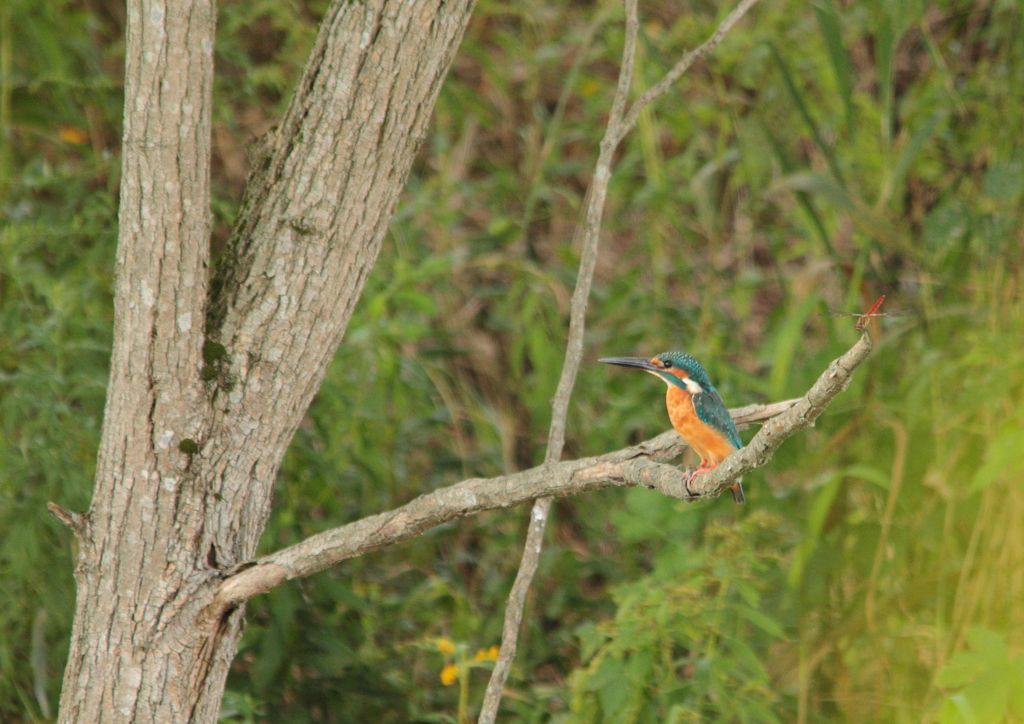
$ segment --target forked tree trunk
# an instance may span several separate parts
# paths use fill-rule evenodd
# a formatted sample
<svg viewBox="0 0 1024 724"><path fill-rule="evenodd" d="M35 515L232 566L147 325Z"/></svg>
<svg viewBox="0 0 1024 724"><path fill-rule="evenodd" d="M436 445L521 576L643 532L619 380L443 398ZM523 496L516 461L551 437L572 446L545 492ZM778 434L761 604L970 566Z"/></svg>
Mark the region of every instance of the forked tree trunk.
<svg viewBox="0 0 1024 724"><path fill-rule="evenodd" d="M122 177L113 354L93 502L87 515L69 518L79 539L76 614L59 715L60 722L216 722L225 678L239 636L240 609L212 622L201 615L227 568L252 557L270 510L272 487L282 456L324 375L377 253L439 90L471 13L473 0L368 0L332 4L281 128L261 146L232 241L209 287L209 148L215 9L212 0L129 0Z"/></svg>

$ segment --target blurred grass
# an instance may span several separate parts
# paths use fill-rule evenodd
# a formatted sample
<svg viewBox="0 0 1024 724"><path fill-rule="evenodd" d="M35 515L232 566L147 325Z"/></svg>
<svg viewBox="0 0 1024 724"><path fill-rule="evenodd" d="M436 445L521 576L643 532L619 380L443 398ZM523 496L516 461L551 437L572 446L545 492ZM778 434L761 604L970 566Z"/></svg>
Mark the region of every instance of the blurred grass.
<svg viewBox="0 0 1024 724"><path fill-rule="evenodd" d="M766 469L748 477L748 508L715 501L686 507L645 490L609 491L559 501L503 717L526 722L630 721L1009 722L1024 720L1024 487L1024 304L1021 281L1024 211L1024 17L1017 1L795 2L767 3L642 120L623 148L613 177L587 337L591 357L685 349L702 360L730 405L798 395L855 337L851 320L822 314L863 309L884 292L887 309L907 312L875 323L878 351L816 427L784 446ZM541 462L578 255L570 243L614 83L622 39L618 6L482 0L441 97L387 243L324 385L286 459L263 548L267 551L469 476L498 474ZM43 512L47 499L81 511L88 503L109 349L117 184L123 9L111 1L11 0L0 12L0 623L0 721L44 721L53 717L73 605L71 537ZM225 721L455 721L460 687L443 684L437 636L471 652L495 645L525 523L523 511L504 511L445 524L412 543L366 556L254 600L226 700ZM246 170L245 145L279 117L313 35L323 2L221 3L214 130L215 252L230 228ZM581 370L571 413L567 456L601 454L667 428L658 384L591 364ZM644 7L636 92L656 82L676 57L708 35L726 4ZM467 671L471 709L482 697L486 671Z"/></svg>

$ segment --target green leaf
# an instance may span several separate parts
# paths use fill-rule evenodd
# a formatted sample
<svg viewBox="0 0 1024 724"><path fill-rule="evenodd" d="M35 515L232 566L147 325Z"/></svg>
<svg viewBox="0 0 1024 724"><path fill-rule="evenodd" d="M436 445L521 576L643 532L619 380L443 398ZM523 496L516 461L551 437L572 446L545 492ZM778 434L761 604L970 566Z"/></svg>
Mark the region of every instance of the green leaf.
<svg viewBox="0 0 1024 724"><path fill-rule="evenodd" d="M782 640L788 640L788 638L779 624L773 619L762 612L752 607L745 604L734 604L733 608L745 619L761 630L773 637Z"/></svg>
<svg viewBox="0 0 1024 724"><path fill-rule="evenodd" d="M604 656L597 668L588 678L585 688L588 691L592 691L597 692L612 682L619 681L623 679L625 667L622 661L612 656Z"/></svg>
<svg viewBox="0 0 1024 724"><path fill-rule="evenodd" d="M883 11L874 38L875 64L877 71L877 80L882 109L882 120L881 135L884 148L888 151L891 147L893 123L893 113L892 70L897 38L889 12Z"/></svg>
<svg viewBox="0 0 1024 724"><path fill-rule="evenodd" d="M926 143L933 135L948 113L946 107L940 107L912 135L900 154L890 173L880 194L880 198L883 202L888 200L891 195L903 181L909 170Z"/></svg>
<svg viewBox="0 0 1024 724"><path fill-rule="evenodd" d="M1001 720L1006 712L1009 698L1010 684L1007 668L1001 667L992 667L964 689L962 694L969 702L978 724L995 724Z"/></svg>
<svg viewBox="0 0 1024 724"><path fill-rule="evenodd" d="M853 100L853 81L848 54L843 44L839 18L834 0L820 0L814 6L819 28L825 43L838 90L844 105L847 133L852 137L855 132L855 106Z"/></svg>
<svg viewBox="0 0 1024 724"><path fill-rule="evenodd" d="M991 166L986 172L983 178L983 191L988 197L1001 201L1014 201L1024 189L1024 160L1015 160L1009 162L997 163Z"/></svg>
<svg viewBox="0 0 1024 724"><path fill-rule="evenodd" d="M939 204L930 210L924 221L924 242L933 249L944 249L965 237L970 229L972 218L971 213L961 199L955 198Z"/></svg>
<svg viewBox="0 0 1024 724"><path fill-rule="evenodd" d="M957 688L965 686L977 678L986 667L986 659L973 652L962 651L951 656L936 677L936 685L945 688Z"/></svg>
<svg viewBox="0 0 1024 724"><path fill-rule="evenodd" d="M800 585L806 565L817 546L824 523L826 517L838 492L842 475L837 473L820 489L811 506L805 526L805 530L794 556L787 577L787 581L791 588L796 588Z"/></svg>
<svg viewBox="0 0 1024 724"><path fill-rule="evenodd" d="M835 251L821 215L816 208L810 195L805 190L795 189L794 192L798 203L806 215L812 228L822 246L830 256L835 257ZM785 146L768 125L763 125L762 129L771 144L783 173L788 175L793 173L797 165L787 152Z"/></svg>
<svg viewBox="0 0 1024 724"><path fill-rule="evenodd" d="M746 670L744 678L753 678L766 681L768 677L760 660L752 648L743 641L734 637L729 637L725 640L728 651L732 658ZM726 656L718 655L716 663L723 661Z"/></svg>
<svg viewBox="0 0 1024 724"><path fill-rule="evenodd" d="M795 191L797 190L817 194L823 197L833 204L836 209L848 213L853 213L857 211L857 207L845 189L825 174L810 172L793 173L779 181L772 187Z"/></svg>
<svg viewBox="0 0 1024 724"><path fill-rule="evenodd" d="M1003 635L983 627L971 627L965 633L971 652L960 652L953 656L936 678L937 685L945 687L965 686L962 690L948 697L953 709L944 704L943 711L943 722L955 714L964 722L972 721L978 724L995 724L1003 718L1011 702L1010 693L1020 687L1022 680L1018 667L1010 663L1007 645ZM1024 657L1018 656L1015 662Z"/></svg>
<svg viewBox="0 0 1024 724"><path fill-rule="evenodd" d="M949 697L944 701L941 714L940 724L980 724L975 715L973 709L965 696L961 694Z"/></svg>
<svg viewBox="0 0 1024 724"><path fill-rule="evenodd" d="M1008 649L1004 636L990 629L979 626L972 626L966 630L965 637L973 650L979 655L985 658L993 666L1004 666L1008 661Z"/></svg>
<svg viewBox="0 0 1024 724"><path fill-rule="evenodd" d="M1008 668L1011 683L1008 707L1013 714L1020 718L1024 718L1024 654L1020 654L1013 659Z"/></svg>
<svg viewBox="0 0 1024 724"><path fill-rule="evenodd" d="M815 143L827 161L829 168L839 185L845 188L846 184L833 149L830 145L826 143L809 109L809 104L804 100L804 95L797 86L792 74L782 55L773 43L769 42L768 46L783 78L784 84L799 112L801 117L807 126Z"/></svg>
<svg viewBox="0 0 1024 724"><path fill-rule="evenodd" d="M602 709L609 720L619 720L632 701L633 686L624 663L616 658L608 656L604 658L597 672L588 683L588 689L595 691Z"/></svg>
<svg viewBox="0 0 1024 724"><path fill-rule="evenodd" d="M868 464L856 464L844 468L842 472L846 476L852 478L861 479L875 484L884 489L888 489L891 481L890 475L886 472Z"/></svg>
<svg viewBox="0 0 1024 724"><path fill-rule="evenodd" d="M811 294L802 300L798 306L788 314L784 323L776 337L773 353L772 370L769 384L770 396L776 399L782 398L788 389L791 375L791 370L797 349L803 347L803 327L808 319L821 302L817 295Z"/></svg>
<svg viewBox="0 0 1024 724"><path fill-rule="evenodd" d="M1013 420L1004 427L994 440L990 442L985 451L985 460L981 467L976 471L969 488L970 493L982 491L998 478L1005 475L1011 477L1019 475L1024 471L1024 457L1020 452L1024 447L1024 429L1017 420Z"/></svg>

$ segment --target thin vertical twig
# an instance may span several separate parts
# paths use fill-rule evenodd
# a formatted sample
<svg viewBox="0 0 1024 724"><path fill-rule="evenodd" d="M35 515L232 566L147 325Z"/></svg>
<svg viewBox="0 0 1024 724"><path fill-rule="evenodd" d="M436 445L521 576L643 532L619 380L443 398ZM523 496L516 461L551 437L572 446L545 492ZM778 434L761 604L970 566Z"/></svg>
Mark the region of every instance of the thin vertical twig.
<svg viewBox="0 0 1024 724"><path fill-rule="evenodd" d="M643 109L667 91L694 63L707 57L721 42L730 30L758 0L743 0L736 7L719 25L711 36L701 45L685 54L667 74L656 84L637 98L622 122L620 132L623 136L634 127Z"/></svg>
<svg viewBox="0 0 1024 724"><path fill-rule="evenodd" d="M598 253L600 228L614 152L622 136L620 127L626 106L634 64L638 23L637 0L625 0L626 28L622 60L618 82L594 174L583 211L582 223L576 227L575 237L582 237L581 259L576 284L570 306L570 324L562 372L552 403L553 410L545 462L555 462L560 459L564 445L566 420L569 401L582 356L586 310ZM543 537L552 501L551 496L535 500L519 569L506 606L500 650L485 695L478 724L494 724L503 690L515 656L525 600L537 568L543 545Z"/></svg>
<svg viewBox="0 0 1024 724"><path fill-rule="evenodd" d="M708 55L721 41L729 30L758 0L744 0L726 17L707 41L684 56L661 81L639 97L627 111L627 104L634 67L638 26L638 0L625 0L625 38L619 76L598 158L579 224L574 235L574 242L581 242L581 256L577 280L570 306L570 324L562 373L552 403L553 410L545 462L552 463L560 460L564 444L568 405L582 356L586 313L591 286L598 255L600 229L615 151L622 139L634 126L642 109L664 93L692 64ZM538 565L552 498L545 497L535 500L519 569L511 590L506 608L500 651L485 694L478 724L494 724L505 684L515 656L526 598Z"/></svg>

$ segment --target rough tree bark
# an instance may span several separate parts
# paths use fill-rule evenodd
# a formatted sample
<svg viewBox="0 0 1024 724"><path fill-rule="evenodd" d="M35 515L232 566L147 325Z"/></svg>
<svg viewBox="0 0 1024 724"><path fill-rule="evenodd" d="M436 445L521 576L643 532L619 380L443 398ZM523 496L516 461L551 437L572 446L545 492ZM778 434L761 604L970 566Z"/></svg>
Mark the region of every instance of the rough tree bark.
<svg viewBox="0 0 1024 724"><path fill-rule="evenodd" d="M240 607L209 623L200 620L227 568L252 557L268 516L272 487L283 453L321 381L373 263L438 93L472 10L473 0L370 0L332 4L281 128L263 144L232 241L209 290L209 139L215 15L213 0L129 0L122 175L113 355L93 501L87 515L55 510L79 538L76 614L59 715L60 722L216 722L226 673L239 636Z"/></svg>

